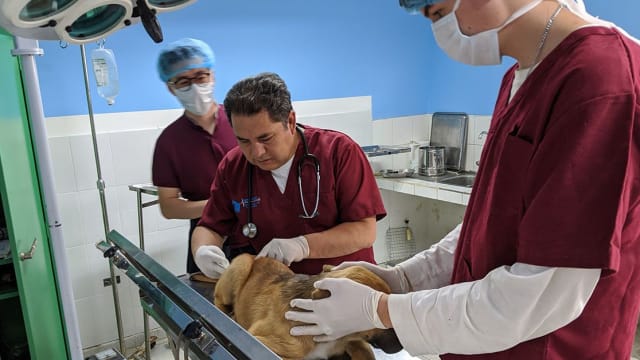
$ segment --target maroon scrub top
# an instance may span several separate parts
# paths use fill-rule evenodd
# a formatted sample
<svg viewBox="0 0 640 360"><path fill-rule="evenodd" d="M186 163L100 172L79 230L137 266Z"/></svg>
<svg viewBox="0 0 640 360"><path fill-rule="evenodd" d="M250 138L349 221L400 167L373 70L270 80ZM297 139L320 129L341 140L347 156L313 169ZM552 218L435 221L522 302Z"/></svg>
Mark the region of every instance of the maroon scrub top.
<svg viewBox="0 0 640 360"><path fill-rule="evenodd" d="M154 185L162 187L180 188L181 196L192 201L206 200L209 196L209 191L217 170L218 165L226 153L237 146L237 141L222 105L218 106L217 123L213 134L210 134L199 126L195 124L184 115L165 128L157 140L154 153L152 173Z"/></svg>
<svg viewBox="0 0 640 360"><path fill-rule="evenodd" d="M297 169L304 150L300 141L293 160L284 194L279 189L270 171L265 171L249 164L239 148L233 149L219 166L218 175L211 188L211 198L206 207L199 225L207 227L221 235L233 235L230 247L242 247L250 244L258 253L272 238L290 238L326 230L344 222L355 221L374 216L378 220L386 216L380 193L366 156L355 142L344 134L334 131L305 127L304 133L310 153L316 156L320 165L320 186L319 215L311 220L298 217L303 213L299 192ZM369 247L341 257L321 259L307 259L291 264L290 268L297 273L315 274L321 272L324 264L336 265L344 261L363 261L374 262L373 249ZM315 169L306 162L301 175L305 203L308 211L312 212L316 197L316 184ZM248 222L248 206L252 206L252 222L257 225L258 231L254 240L242 235L241 227ZM249 166L253 167L253 189L252 200L248 201Z"/></svg>
<svg viewBox="0 0 640 360"><path fill-rule="evenodd" d="M601 27L588 27L576 31L565 39L531 74L509 103L508 99L516 66L506 74L502 84L488 137L480 161L481 165L467 210L456 254L453 283L482 279L495 268L517 262L552 267L603 268L602 277L581 315L571 323L545 336L525 342L503 352L484 355L444 355L441 359L563 359L629 359L640 308L640 105L640 47L614 30Z"/></svg>

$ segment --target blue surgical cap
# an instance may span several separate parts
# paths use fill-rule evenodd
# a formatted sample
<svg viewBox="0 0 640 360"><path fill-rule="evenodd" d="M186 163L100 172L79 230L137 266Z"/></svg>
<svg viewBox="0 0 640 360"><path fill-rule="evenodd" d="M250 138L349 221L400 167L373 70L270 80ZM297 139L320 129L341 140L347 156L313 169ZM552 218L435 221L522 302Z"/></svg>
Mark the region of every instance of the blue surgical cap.
<svg viewBox="0 0 640 360"><path fill-rule="evenodd" d="M414 14L419 12L422 8L444 1L445 0L399 0L399 5L409 12Z"/></svg>
<svg viewBox="0 0 640 360"><path fill-rule="evenodd" d="M215 57L211 48L204 42L200 40L189 38L185 38L171 43L161 51L158 57L157 66L158 73L163 82L165 82L179 74L188 70L199 68L212 68L215 62Z"/></svg>

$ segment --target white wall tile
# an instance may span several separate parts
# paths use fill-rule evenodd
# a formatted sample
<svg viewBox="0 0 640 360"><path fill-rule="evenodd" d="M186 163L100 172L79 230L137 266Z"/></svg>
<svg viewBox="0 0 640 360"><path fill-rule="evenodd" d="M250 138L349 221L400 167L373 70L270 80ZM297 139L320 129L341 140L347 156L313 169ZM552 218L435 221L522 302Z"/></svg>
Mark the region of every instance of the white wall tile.
<svg viewBox="0 0 640 360"><path fill-rule="evenodd" d="M337 113L303 116L299 116L297 120L303 124L311 126L339 131L348 135L361 146L371 145L373 140L373 125L372 116L370 111L362 111L360 112Z"/></svg>
<svg viewBox="0 0 640 360"><path fill-rule="evenodd" d="M75 301L77 300L95 295L93 280L90 273L87 270L88 266L86 261L85 252L85 245L66 248L66 254L68 261L68 269L72 283L72 287Z"/></svg>
<svg viewBox="0 0 640 360"><path fill-rule="evenodd" d="M57 165L53 169L54 181L57 193L65 193L77 191L77 187L73 162L69 140L67 137L58 137L49 139L49 148L52 162Z"/></svg>
<svg viewBox="0 0 640 360"><path fill-rule="evenodd" d="M153 144L154 140L152 132L144 130L134 131L114 133L109 134L113 157L115 174L116 180L114 185L127 185L132 184L147 183L151 181L151 164Z"/></svg>
<svg viewBox="0 0 640 360"><path fill-rule="evenodd" d="M145 241L147 252L151 256L169 271L176 275L186 274L186 263L188 244L188 228L181 227L157 232L149 234Z"/></svg>
<svg viewBox="0 0 640 360"><path fill-rule="evenodd" d="M157 225L157 230L160 231L176 228L180 228L184 227L189 228L190 224L190 220L178 219L167 219L162 216L158 211L159 216L155 218L158 220Z"/></svg>
<svg viewBox="0 0 640 360"><path fill-rule="evenodd" d="M437 195L438 189L434 187L415 185L415 195L418 196L428 198L437 198Z"/></svg>
<svg viewBox="0 0 640 360"><path fill-rule="evenodd" d="M86 347L106 343L117 339L117 330L114 306L113 297L108 294L103 296L95 296L87 298L83 298L76 301L76 308L77 312L82 344Z"/></svg>
<svg viewBox="0 0 640 360"><path fill-rule="evenodd" d="M468 145L467 149L465 165L465 170L470 171L477 172L478 168L477 162L479 162L480 153L482 149L482 145L476 145L470 144L472 145Z"/></svg>
<svg viewBox="0 0 640 360"><path fill-rule="evenodd" d="M489 129L490 124L491 120L491 116L474 116L473 119L474 126L472 135L470 141L473 144L479 145L483 145L485 141L486 137L486 133Z"/></svg>
<svg viewBox="0 0 640 360"><path fill-rule="evenodd" d="M87 280L88 286L91 286L91 296L102 296L111 295L112 293L111 287L104 287L103 279L110 278L109 261L108 259L104 258L103 253L94 246L96 245L84 245L84 260L86 264L84 271ZM123 275L122 272L116 268L114 268L116 275L119 275L122 279Z"/></svg>
<svg viewBox="0 0 640 360"><path fill-rule="evenodd" d="M442 189L438 189L438 200L455 203L458 204L462 204L462 196L463 194L458 192L450 191Z"/></svg>
<svg viewBox="0 0 640 360"><path fill-rule="evenodd" d="M410 168L411 162L411 153L407 152L408 153L401 153L395 154L388 156L382 156L385 157L390 157L392 160L392 167L389 169L397 169L395 170Z"/></svg>
<svg viewBox="0 0 640 360"><path fill-rule="evenodd" d="M130 336L144 332L144 322L142 306L140 302L139 297L136 295L137 302L131 304L131 305L122 307L123 321L123 330L126 336ZM151 326L151 319L153 318L149 317L149 322ZM152 328L150 325L150 329Z"/></svg>
<svg viewBox="0 0 640 360"><path fill-rule="evenodd" d="M413 122L413 117L401 117L392 119L393 127L393 133L392 144L408 144L412 140Z"/></svg>
<svg viewBox="0 0 640 360"><path fill-rule="evenodd" d="M394 167L394 162L392 157L390 156L376 156L374 157L369 157L369 161L371 165L373 170L377 172L382 171L386 169L393 169Z"/></svg>
<svg viewBox="0 0 640 360"><path fill-rule="evenodd" d="M395 183L394 186L394 191L407 194L414 195L415 191L415 187L413 184L403 183Z"/></svg>
<svg viewBox="0 0 640 360"><path fill-rule="evenodd" d="M431 121L432 115L421 115L412 117L412 135L411 140L420 142L424 142L430 140L431 125Z"/></svg>
<svg viewBox="0 0 640 360"><path fill-rule="evenodd" d="M62 225L64 242L66 248L80 246L85 244L85 235L82 222L81 211L77 192L71 193L59 193L58 198L58 204Z"/></svg>
<svg viewBox="0 0 640 360"><path fill-rule="evenodd" d="M94 244L100 240L104 240L105 234L101 202L99 194L97 190L87 190L78 193L78 200L81 213L82 225L84 230L85 244ZM117 197L108 187L105 191L105 199L107 210L109 225L109 229L116 229L121 228L120 217L118 210L118 204Z"/></svg>
<svg viewBox="0 0 640 360"><path fill-rule="evenodd" d="M117 198L119 203L119 207L120 211L125 211L129 210L136 211L137 209L137 192L129 189L128 185L110 186L110 190L114 192ZM151 200L148 195L142 193L142 202L146 201Z"/></svg>
<svg viewBox="0 0 640 360"><path fill-rule="evenodd" d="M74 166L77 186L79 191L93 189L97 189L96 182L98 178L92 138L86 134L82 136L73 136L69 138ZM107 186L113 185L114 179L114 171L110 145L109 140L107 135L102 134L97 136L97 141L98 153L102 178Z"/></svg>
<svg viewBox="0 0 640 360"><path fill-rule="evenodd" d="M393 145L393 123L392 119L385 119L383 120L378 120L373 122L373 145Z"/></svg>

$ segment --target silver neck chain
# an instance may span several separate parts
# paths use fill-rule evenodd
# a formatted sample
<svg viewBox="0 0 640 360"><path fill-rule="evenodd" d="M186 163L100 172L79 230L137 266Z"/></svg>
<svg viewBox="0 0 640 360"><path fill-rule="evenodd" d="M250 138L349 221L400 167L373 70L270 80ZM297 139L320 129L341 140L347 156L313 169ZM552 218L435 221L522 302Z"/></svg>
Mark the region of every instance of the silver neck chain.
<svg viewBox="0 0 640 360"><path fill-rule="evenodd" d="M539 43L536 54L534 60L527 73L527 78L538 63L542 54L543 49L549 35L552 26L554 21L561 11L565 6L565 3L560 3L558 7L549 19L546 25Z"/></svg>

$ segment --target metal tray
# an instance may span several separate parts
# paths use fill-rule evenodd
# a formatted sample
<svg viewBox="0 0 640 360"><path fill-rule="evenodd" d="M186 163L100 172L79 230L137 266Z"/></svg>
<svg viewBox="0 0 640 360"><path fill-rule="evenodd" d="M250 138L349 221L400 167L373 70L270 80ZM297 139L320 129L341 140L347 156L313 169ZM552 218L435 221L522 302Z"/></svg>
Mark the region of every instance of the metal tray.
<svg viewBox="0 0 640 360"><path fill-rule="evenodd" d="M382 171L382 176L386 178L399 178L410 177L414 175L415 171L412 169L403 169L397 170L387 169Z"/></svg>
<svg viewBox="0 0 640 360"><path fill-rule="evenodd" d="M460 171L464 169L464 164L466 152L466 147L469 116L465 113L449 112L437 112L433 114L432 121L430 144L432 146L445 146L445 166L447 170L456 171Z"/></svg>

